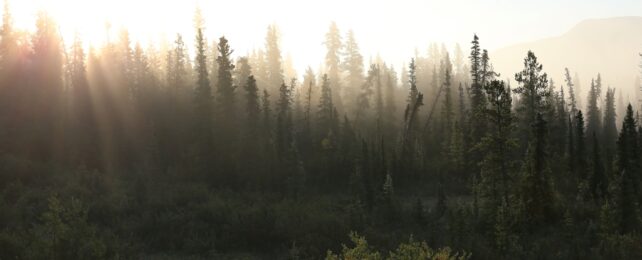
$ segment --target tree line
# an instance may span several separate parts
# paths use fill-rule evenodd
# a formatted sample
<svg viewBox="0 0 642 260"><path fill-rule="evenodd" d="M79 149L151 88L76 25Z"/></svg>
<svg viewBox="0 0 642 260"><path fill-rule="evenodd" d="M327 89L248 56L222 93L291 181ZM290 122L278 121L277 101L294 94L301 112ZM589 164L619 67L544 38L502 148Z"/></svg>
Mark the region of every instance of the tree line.
<svg viewBox="0 0 642 260"><path fill-rule="evenodd" d="M510 81L494 71L489 55L475 34L468 55L457 44L452 57L445 45L431 44L426 55L418 53L400 71L376 57L366 65L353 31L343 34L333 22L325 35L325 65L317 70L308 67L300 81L281 54L278 29L274 24L267 27L264 47L238 57L227 38L207 39L203 14L195 12L195 45L192 52L178 33L172 43L147 48L131 41L127 30L120 30L117 39L86 49L79 35L66 47L54 19L44 12L37 14L35 32L29 33L14 28L9 5L5 2L0 41L0 227L0 258L106 258L156 256L315 258L382 258L353 230L365 235L394 259L412 251L424 257L535 258L641 258L640 167L642 137L637 108L615 101L615 88L605 87L599 74L592 79L583 105L578 77L566 69L563 84L554 84L533 52L527 52L522 69ZM339 256L326 250L338 252L349 237L357 247L344 247ZM410 235L427 242L402 244Z"/></svg>

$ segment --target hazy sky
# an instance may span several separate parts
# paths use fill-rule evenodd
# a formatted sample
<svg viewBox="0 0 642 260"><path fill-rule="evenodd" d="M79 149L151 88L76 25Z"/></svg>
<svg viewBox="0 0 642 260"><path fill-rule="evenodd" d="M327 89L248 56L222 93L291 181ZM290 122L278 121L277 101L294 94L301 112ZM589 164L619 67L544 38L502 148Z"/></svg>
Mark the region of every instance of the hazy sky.
<svg viewBox="0 0 642 260"><path fill-rule="evenodd" d="M156 0L9 0L17 23L20 27L27 28L33 27L34 15L39 8L45 8L58 19L64 36L68 41L76 30L90 42L98 43L104 39L104 25L106 20L110 20L114 28L125 26L131 31L132 37L145 43L156 39L163 33L172 40L176 32L180 32L189 40L193 39L192 18L196 5L200 6L207 20L207 34L210 39L224 35L228 38L237 55L245 54L250 49L263 46L265 31L268 24L275 23L281 28L284 56L290 53L300 74L307 64L317 69L324 56L323 38L331 21L336 21L343 34L349 29L354 30L366 58L380 54L383 59L399 64L413 55L415 48L424 53L429 42L445 42L450 49L458 41L466 50L474 32L481 37L482 47L491 50L515 43L559 35L583 19L622 16L642 16L642 0L537 0L487 0L483 1L463 0L436 1L430 0L397 0L393 1L375 0L352 1L344 0L305 1L301 0L263 0L257 1L241 0L217 1L179 0L170 1Z"/></svg>

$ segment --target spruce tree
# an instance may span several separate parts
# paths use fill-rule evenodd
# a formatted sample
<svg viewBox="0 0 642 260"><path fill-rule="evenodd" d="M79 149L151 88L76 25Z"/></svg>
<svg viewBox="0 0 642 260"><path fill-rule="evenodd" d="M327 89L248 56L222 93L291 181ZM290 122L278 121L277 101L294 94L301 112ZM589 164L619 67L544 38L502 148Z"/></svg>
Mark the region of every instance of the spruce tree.
<svg viewBox="0 0 642 260"><path fill-rule="evenodd" d="M397 121L396 116L396 100L397 80L398 82L397 74L392 66L386 69L385 72L384 106L383 111L384 133L384 138L392 138L392 136L396 130Z"/></svg>
<svg viewBox="0 0 642 260"><path fill-rule="evenodd" d="M168 74L167 79L170 86L171 91L170 95L176 97L181 101L184 97L183 92L188 89L185 85L187 80L186 75L188 74L187 63L188 63L187 58L186 50L182 36L179 34L177 34L174 44L175 45L174 49L171 53L171 59L168 59L168 67L167 72Z"/></svg>
<svg viewBox="0 0 642 260"><path fill-rule="evenodd" d="M577 103L575 95L574 85L571 77L568 68L565 68L565 73L564 75L567 88L568 87L570 111L571 115L576 115L577 111Z"/></svg>
<svg viewBox="0 0 642 260"><path fill-rule="evenodd" d="M519 87L512 91L520 95L520 101L517 105L516 109L518 118L518 129L520 132L521 141L525 148L528 140L532 138L533 131L530 131L531 127L531 123L536 121L537 114L544 113L546 104L545 100L550 94L548 87L548 79L546 73L542 73L542 65L538 62L537 58L533 52L529 51L524 61L524 69L520 72L515 74L515 80L519 83Z"/></svg>
<svg viewBox="0 0 642 260"><path fill-rule="evenodd" d="M341 94L342 96L340 57L341 51L343 47L342 42L341 36L338 28L335 22L332 22L328 31L325 36L325 41L324 43L327 49L325 57L325 62L329 83L330 81L330 86L333 90L333 98L335 103L338 107L342 109Z"/></svg>
<svg viewBox="0 0 642 260"><path fill-rule="evenodd" d="M247 81L249 77L253 75L251 66L247 57L240 57L236 62L235 68L233 72L233 85L239 88L243 88L247 85ZM246 99L246 95L238 95L234 98L238 98L237 102L240 108L247 103ZM241 115L245 115L244 113L240 113Z"/></svg>
<svg viewBox="0 0 642 260"><path fill-rule="evenodd" d="M220 108L221 123L226 124L234 124L235 120L235 92L236 86L233 85L232 72L235 67L232 63L231 58L232 51L225 36L219 39L219 44L218 48L219 52L219 57L217 57L218 67L217 95Z"/></svg>
<svg viewBox="0 0 642 260"><path fill-rule="evenodd" d="M403 167L402 172L407 173L413 169L419 158L415 158L418 154L415 143L418 143L419 134L415 126L417 125L417 119L420 107L423 105L423 94L419 92L414 96L412 92L417 90L412 88L414 84L411 82L411 88L407 105L404 114L404 122L401 135L400 154L401 166ZM410 75L411 81L415 76Z"/></svg>
<svg viewBox="0 0 642 260"><path fill-rule="evenodd" d="M608 88L606 94L605 104L604 109L604 114L602 136L602 144L604 148L605 154L605 164L607 173L612 172L612 167L614 159L616 148L617 130L616 126L617 114L615 104L615 88Z"/></svg>
<svg viewBox="0 0 642 260"><path fill-rule="evenodd" d="M469 57L470 61L471 71L470 71L472 80L470 88L470 111L471 115L469 118L470 122L468 126L470 130L470 142L473 147L480 142L486 132L487 126L483 114L487 106L487 102L483 87L483 78L485 78L482 66L482 56L477 35L474 35L472 43L471 52ZM472 173L474 173L478 181L479 179L479 168L476 162L481 161L482 156L480 152L472 149L470 156L471 163L470 168Z"/></svg>
<svg viewBox="0 0 642 260"><path fill-rule="evenodd" d="M334 115L334 108L332 90L330 86L329 78L327 74L324 74L322 80L321 93L318 110L318 124L317 124L322 140L327 137L332 135L332 123Z"/></svg>
<svg viewBox="0 0 642 260"><path fill-rule="evenodd" d="M535 120L532 126L532 138L529 143L526 156L523 167L524 175L522 182L522 189L520 193L521 198L521 202L524 208L523 217L530 226L530 230L550 221L554 215L554 209L555 201L552 188L549 179L550 169L548 163L548 158L546 138L547 130L546 122L541 114L538 112L535 116Z"/></svg>
<svg viewBox="0 0 642 260"><path fill-rule="evenodd" d="M279 99L277 104L276 117L275 143L276 147L277 157L282 163L289 159L290 154L291 146L293 140L292 133L293 132L292 125L291 107L292 103L292 92L295 82L293 81L291 86L289 86L284 83L281 85L279 93Z"/></svg>
<svg viewBox="0 0 642 260"><path fill-rule="evenodd" d="M212 120L213 120L212 111L212 96L207 67L206 63L207 59L205 53L205 41L201 29L198 29L196 39L197 54L196 57L196 70L198 74L194 97L195 110L195 119L196 129L194 142L196 143L197 151L198 171L203 171L208 170L209 166L207 165L212 155L213 143Z"/></svg>
<svg viewBox="0 0 642 260"><path fill-rule="evenodd" d="M512 179L511 174L513 166L510 159L512 153L515 146L515 141L512 137L513 124L512 105L512 101L510 91L503 81L494 80L487 84L484 88L489 101L489 108L485 110L485 118L489 123L489 130L480 144L484 158L481 162L481 191L485 206L489 211L491 219L493 219L500 205L511 205L509 198L512 185L510 180Z"/></svg>
<svg viewBox="0 0 642 260"><path fill-rule="evenodd" d="M211 87L216 89L216 85L218 81L218 63L217 59L219 55L218 44L218 43L215 38L211 43L210 48L210 56L209 60L210 66L209 65Z"/></svg>
<svg viewBox="0 0 642 260"><path fill-rule="evenodd" d="M278 29L276 25L270 25L267 29L266 41L265 46L265 62L262 61L263 58L260 58L262 63L264 63L267 68L256 68L260 71L266 71L266 87L269 92L273 93L277 93L279 90L279 88L284 81L282 66L282 60L281 51L279 45L279 33Z"/></svg>
<svg viewBox="0 0 642 260"><path fill-rule="evenodd" d="M613 195L616 199L619 222L620 233L628 233L635 232L639 227L639 185L640 179L639 175L640 165L640 158L638 140L638 132L636 129L636 121L633 114L632 106L629 103L618 139L617 144L617 176L616 180L617 188L617 193Z"/></svg>
<svg viewBox="0 0 642 260"><path fill-rule="evenodd" d="M601 115L599 107L599 100L600 92L601 86L600 88L601 83L598 84L595 80L591 80L591 86L589 90L589 94L587 100L587 134L590 135L596 134L596 135L600 136L601 124Z"/></svg>
<svg viewBox="0 0 642 260"><path fill-rule="evenodd" d="M370 121L369 120L372 114L371 110L372 106L371 103L371 99L375 91L373 90L375 82L379 76L380 71L379 66L373 64L370 66L366 80L361 86L361 90L356 100L357 104L355 115L355 120L356 124L362 128L368 128L372 126L366 127L366 123Z"/></svg>
<svg viewBox="0 0 642 260"><path fill-rule="evenodd" d="M316 82L314 73L311 68L308 68L304 77L302 88L299 90L304 92L303 97L304 101L303 116L303 120L301 128L300 137L297 141L299 145L305 149L301 152L305 152L311 148L312 142L312 119L313 95L315 94Z"/></svg>
<svg viewBox="0 0 642 260"><path fill-rule="evenodd" d="M384 95L382 83L382 73L385 68L385 63L382 70L381 66L378 66L377 72L375 78L373 79L374 87L374 98L375 124L376 122L375 128L375 132L379 137L382 133L383 128L384 108Z"/></svg>
<svg viewBox="0 0 642 260"><path fill-rule="evenodd" d="M481 67L481 51L479 43L479 37L475 34L472 42L470 57L469 55L471 69L470 74L471 72L472 84L472 89L474 92L477 87L481 88L482 79L481 78L482 75L480 65ZM478 95L473 92L473 96ZM478 91L481 93L481 90Z"/></svg>
<svg viewBox="0 0 642 260"><path fill-rule="evenodd" d="M557 97L555 101L556 103L554 120L556 121L557 131L555 139L552 139L552 142L558 144L556 151L558 156L564 156L567 148L567 135L569 130L567 121L569 114L567 107L564 89L561 85L559 93L555 96Z"/></svg>
<svg viewBox="0 0 642 260"><path fill-rule="evenodd" d="M246 102L246 124L247 138L255 138L259 134L259 130L260 114L261 110L259 100L259 90L257 86L256 81L253 75L250 75L247 79L244 88L246 92L245 96Z"/></svg>
<svg viewBox="0 0 642 260"><path fill-rule="evenodd" d="M579 76L577 72L575 72L573 79L573 85L575 90L576 96L575 94L578 109L583 107L584 104L582 94L583 93L582 88L580 81Z"/></svg>
<svg viewBox="0 0 642 260"><path fill-rule="evenodd" d="M447 131L452 128L453 116L454 114L453 109L451 89L451 72L449 68L446 68L444 75L443 85L444 99L442 105L442 131Z"/></svg>
<svg viewBox="0 0 642 260"><path fill-rule="evenodd" d="M488 53L488 52L485 48L482 52L481 58L480 69L481 69L480 74L480 83L482 87L495 78L499 74L496 74L493 70Z"/></svg>
<svg viewBox="0 0 642 260"><path fill-rule="evenodd" d="M96 146L92 143L96 136L96 130L94 122L94 105L92 102L85 62L85 53L78 35L76 35L72 47L71 59L69 67L71 82L72 93L71 102L71 110L73 114L72 130L73 134L76 138L75 144L73 148L75 153L72 157L80 163L91 167L97 167L97 155Z"/></svg>
<svg viewBox="0 0 642 260"><path fill-rule="evenodd" d="M252 176L258 180L256 173L262 169L265 165L262 156L265 142L261 138L261 121L260 114L261 110L259 98L259 90L253 75L250 75L245 81L243 88L245 91L245 98L244 121L241 141L242 149L241 154L244 159L254 163L242 164L241 166L246 175Z"/></svg>
<svg viewBox="0 0 642 260"><path fill-rule="evenodd" d="M364 79L364 70L363 57L360 52L360 50L353 31L349 29L346 39L343 63L343 67L347 73L345 82L348 84L345 87L345 99L352 102L352 101L356 100L359 90Z"/></svg>
<svg viewBox="0 0 642 260"><path fill-rule="evenodd" d="M416 70L415 59L413 58L410 63L409 66L408 77L410 90L409 88L409 95L407 101L409 103L415 103L415 99L416 100L418 95L417 82Z"/></svg>
<svg viewBox="0 0 642 260"><path fill-rule="evenodd" d="M574 164L575 175L578 179L578 183L586 181L588 176L587 174L586 149L585 127L583 115L580 109L575 117L575 128L574 132L575 136L574 142L576 151L574 151L575 159L575 166Z"/></svg>
<svg viewBox="0 0 642 260"><path fill-rule="evenodd" d="M239 135L236 129L238 125L236 101L236 87L233 83L233 71L235 67L231 59L232 50L229 45L228 40L224 37L220 37L218 43L218 51L219 55L217 58L218 68L217 91L217 123L225 127L216 128L218 140L216 144L220 151L226 151L218 156L221 161L221 170L228 173L232 173L235 167L234 162L238 148L237 144ZM230 181L236 181L232 177L228 175Z"/></svg>

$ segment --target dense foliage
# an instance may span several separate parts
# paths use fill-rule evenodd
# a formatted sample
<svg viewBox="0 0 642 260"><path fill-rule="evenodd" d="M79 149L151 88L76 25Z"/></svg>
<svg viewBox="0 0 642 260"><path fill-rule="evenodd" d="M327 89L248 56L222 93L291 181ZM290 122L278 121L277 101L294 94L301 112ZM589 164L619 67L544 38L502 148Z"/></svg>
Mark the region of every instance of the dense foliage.
<svg viewBox="0 0 642 260"><path fill-rule="evenodd" d="M284 259L485 259L509 258L642 259L641 170L641 125L631 104L618 121L613 88L608 88L603 99L601 75L591 82L585 110L579 106L575 81L566 69L564 86L555 86L533 52L526 53L523 70L514 76L516 87L500 79L475 34L467 63L459 45L452 56L444 45L430 44L427 55L416 54L400 71L378 58L365 65L354 31L345 36L333 22L325 36L325 67L317 71L309 68L298 81L282 58L277 26L268 26L264 49L257 49L245 57L234 57L233 44L224 37L209 42L203 30L203 17L197 11L195 48L186 47L180 34L170 43L144 49L123 29L116 39L86 49L79 37L66 49L54 21L45 12L39 14L33 34L14 29L9 7L5 4L0 43L0 259L231 258Z"/></svg>

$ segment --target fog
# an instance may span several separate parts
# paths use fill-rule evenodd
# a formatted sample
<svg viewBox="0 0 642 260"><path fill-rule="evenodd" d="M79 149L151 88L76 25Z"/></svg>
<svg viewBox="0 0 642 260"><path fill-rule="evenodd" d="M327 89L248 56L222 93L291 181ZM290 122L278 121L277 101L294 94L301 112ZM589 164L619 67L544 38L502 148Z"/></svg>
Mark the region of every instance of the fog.
<svg viewBox="0 0 642 260"><path fill-rule="evenodd" d="M642 17L636 16L642 4L636 1L319 1L156 1L4 0L0 30L0 259L387 259L641 259L642 231L642 107L639 103Z"/></svg>
<svg viewBox="0 0 642 260"><path fill-rule="evenodd" d="M252 1L245 0L231 1L224 4L216 1L92 0L21 0L12 2L17 27L33 29L33 19L40 8L48 10L58 20L62 34L67 42L71 42L75 32L79 32L88 43L97 44L105 40L104 24L109 21L116 30L122 26L129 30L134 40L141 41L145 47L148 42L172 39L175 33L184 34L188 47L193 48L194 31L187 28L192 28L193 11L198 5L206 17L206 35L224 35L235 44L236 54L241 55L263 46L263 33L268 25L276 23L281 29L283 49L291 56L300 75L307 66L317 67L323 63L323 34L330 22L335 21L343 31L354 30L366 58L379 56L398 67L416 52L426 52L431 42L444 43L451 49L456 43L468 45L472 32L484 36L486 48L491 51L517 44L561 35L585 19L639 15L642 3L634 0L602 1L593 0L589 1L574 0L561 2L552 0L538 1L517 1L499 0L469 1L465 0L443 1L428 0L372 1L298 1L294 0Z"/></svg>

